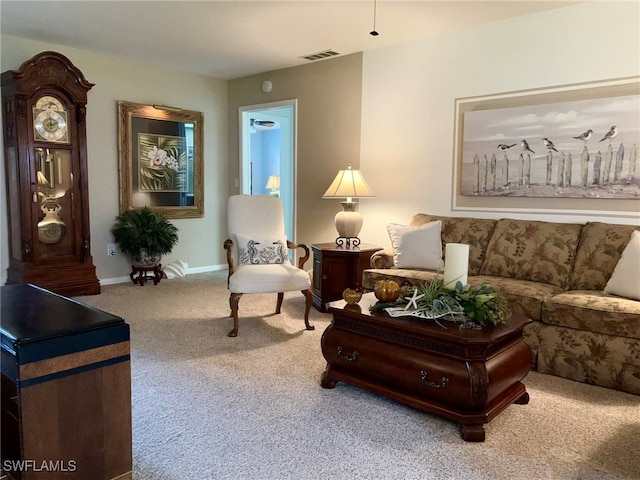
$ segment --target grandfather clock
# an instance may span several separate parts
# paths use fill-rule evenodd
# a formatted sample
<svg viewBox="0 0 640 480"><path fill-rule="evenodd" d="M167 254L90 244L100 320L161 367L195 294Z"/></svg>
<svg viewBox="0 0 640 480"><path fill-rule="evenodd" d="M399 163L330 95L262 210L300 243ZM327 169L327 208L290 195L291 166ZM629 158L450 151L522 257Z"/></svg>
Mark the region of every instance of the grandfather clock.
<svg viewBox="0 0 640 480"><path fill-rule="evenodd" d="M31 283L63 295L97 294L101 292L90 250L90 238L86 133L86 115L87 93L93 86L65 56L55 52L43 52L22 64L19 70L6 71L1 75L4 147L7 187L7 206L9 222L9 254L8 283Z"/></svg>

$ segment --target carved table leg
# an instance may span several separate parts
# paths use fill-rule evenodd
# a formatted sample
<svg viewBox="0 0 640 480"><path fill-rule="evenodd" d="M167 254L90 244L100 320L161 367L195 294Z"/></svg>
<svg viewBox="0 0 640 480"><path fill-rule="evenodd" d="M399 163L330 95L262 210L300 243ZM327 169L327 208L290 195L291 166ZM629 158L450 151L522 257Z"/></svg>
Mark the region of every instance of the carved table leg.
<svg viewBox="0 0 640 480"><path fill-rule="evenodd" d="M328 365L327 368L323 374L321 378L321 386L324 388L330 389L335 388L337 382L338 381L331 377L331 376L329 372L330 368Z"/></svg>
<svg viewBox="0 0 640 480"><path fill-rule="evenodd" d="M469 424L460 426L461 436L463 440L470 442L485 442L485 432L483 424Z"/></svg>
<svg viewBox="0 0 640 480"><path fill-rule="evenodd" d="M159 264L153 268L153 279L154 285L157 285L161 280L163 275L162 272L162 268L161 264Z"/></svg>

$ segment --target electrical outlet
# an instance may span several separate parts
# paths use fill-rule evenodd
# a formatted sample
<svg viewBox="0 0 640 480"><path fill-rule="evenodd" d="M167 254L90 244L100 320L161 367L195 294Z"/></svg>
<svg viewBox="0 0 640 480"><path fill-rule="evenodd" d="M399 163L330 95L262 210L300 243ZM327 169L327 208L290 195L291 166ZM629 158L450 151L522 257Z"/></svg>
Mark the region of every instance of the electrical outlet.
<svg viewBox="0 0 640 480"><path fill-rule="evenodd" d="M107 246L107 255L113 257L111 256L116 256L117 253L116 248L116 244L114 243L109 243Z"/></svg>

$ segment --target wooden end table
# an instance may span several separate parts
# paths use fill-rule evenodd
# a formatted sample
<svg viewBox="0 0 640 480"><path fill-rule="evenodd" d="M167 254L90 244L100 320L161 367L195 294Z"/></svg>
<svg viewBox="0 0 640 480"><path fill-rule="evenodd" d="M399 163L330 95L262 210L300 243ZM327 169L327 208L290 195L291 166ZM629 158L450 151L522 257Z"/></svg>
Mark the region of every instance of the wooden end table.
<svg viewBox="0 0 640 480"><path fill-rule="evenodd" d="M446 329L431 321L408 316L392 318L384 312L371 313L368 307L377 301L372 293L366 293L358 305L347 305L344 301L334 302L328 305L334 319L322 336L321 345L327 366L321 380L322 388L334 388L338 382L344 382L376 393L460 424L462 437L465 441L480 442L485 440L484 425L513 403L528 404L529 396L522 381L531 368L532 355L522 336L524 326L532 321L515 312L507 323L491 328L461 330L458 323L442 321Z"/></svg>
<svg viewBox="0 0 640 480"><path fill-rule="evenodd" d="M353 249L343 248L336 246L335 242L315 244L311 245L313 253L313 277L312 286L313 304L315 308L322 312L326 312L326 304L342 298L343 291L355 284L361 285L363 270L370 267L370 258L377 251L383 248L370 244L362 244L358 247Z"/></svg>

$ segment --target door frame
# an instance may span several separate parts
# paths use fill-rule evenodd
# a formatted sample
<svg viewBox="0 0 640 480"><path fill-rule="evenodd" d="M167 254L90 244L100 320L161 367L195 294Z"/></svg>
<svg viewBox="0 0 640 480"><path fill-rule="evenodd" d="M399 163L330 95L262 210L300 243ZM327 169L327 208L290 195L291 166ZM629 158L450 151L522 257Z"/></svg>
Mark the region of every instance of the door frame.
<svg viewBox="0 0 640 480"><path fill-rule="evenodd" d="M274 110L289 107L292 109L291 123L291 183L290 187L291 195L291 203L285 210L290 210L290 223L285 217L285 225L290 224L291 232L291 238L288 239L295 243L297 235L297 122L297 99L286 100L250 105L239 107L239 189L240 193L246 193L249 189L249 185L246 183L252 172L245 172L246 156L250 155L250 114L254 112L263 112L268 115L269 110ZM288 187L281 187L281 191Z"/></svg>

